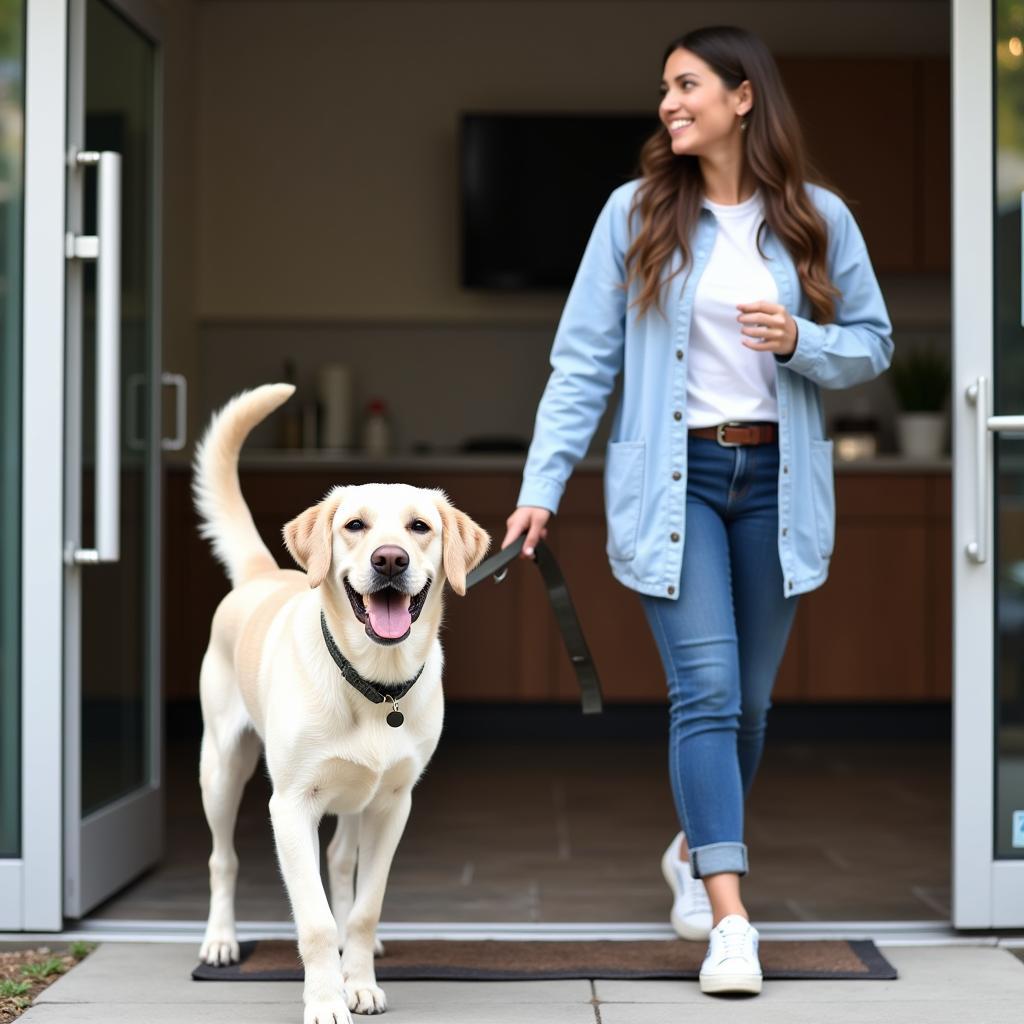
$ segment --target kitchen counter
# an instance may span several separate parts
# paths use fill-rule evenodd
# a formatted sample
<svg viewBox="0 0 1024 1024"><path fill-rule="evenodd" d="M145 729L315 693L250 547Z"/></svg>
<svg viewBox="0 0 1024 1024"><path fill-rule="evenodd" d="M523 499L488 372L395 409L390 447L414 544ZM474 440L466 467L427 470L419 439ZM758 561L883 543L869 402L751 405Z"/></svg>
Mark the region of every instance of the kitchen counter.
<svg viewBox="0 0 1024 1024"><path fill-rule="evenodd" d="M243 450L240 461L241 470L285 470L304 471L324 469L340 472L351 470L362 474L379 471L390 475L403 472L427 473L432 472L478 473L483 472L520 472L526 459L522 454L441 452L420 455L405 453L382 458L330 449L254 449ZM901 474L947 474L951 472L952 460L948 455L934 460L909 459L896 454L881 454L872 458L853 461L835 461L836 474L870 473ZM577 466L577 472L601 472L604 464L603 455L583 458Z"/></svg>

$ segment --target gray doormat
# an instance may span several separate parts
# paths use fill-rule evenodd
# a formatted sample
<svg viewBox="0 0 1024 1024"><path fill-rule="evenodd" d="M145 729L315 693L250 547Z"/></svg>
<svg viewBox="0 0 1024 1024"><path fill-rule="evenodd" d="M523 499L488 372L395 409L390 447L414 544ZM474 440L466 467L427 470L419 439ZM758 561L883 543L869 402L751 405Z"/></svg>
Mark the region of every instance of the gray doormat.
<svg viewBox="0 0 1024 1024"><path fill-rule="evenodd" d="M651 979L697 979L706 945L678 940L656 941L474 941L408 940L387 942L385 955L374 961L377 980L456 980ZM766 979L841 979L896 980L897 972L871 941L767 941L760 944L761 966ZM242 942L240 963L227 966L197 965L191 976L196 981L298 981L304 978L295 943L279 940Z"/></svg>

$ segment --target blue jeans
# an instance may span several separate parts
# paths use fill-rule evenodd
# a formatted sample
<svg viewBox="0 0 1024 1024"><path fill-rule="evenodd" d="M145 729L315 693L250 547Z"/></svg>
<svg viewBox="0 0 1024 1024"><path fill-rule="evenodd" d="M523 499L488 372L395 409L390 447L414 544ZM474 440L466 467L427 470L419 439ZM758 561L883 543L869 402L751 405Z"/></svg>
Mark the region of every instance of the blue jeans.
<svg viewBox="0 0 1024 1024"><path fill-rule="evenodd" d="M796 610L797 597L785 598L778 552L778 484L779 456L777 444L727 448L710 439L688 438L686 530L678 600L643 596L643 604L666 672L670 709L669 769L676 808L689 845L692 872L698 877L724 872L747 873L747 850L743 840L744 803L760 761L771 692Z"/></svg>

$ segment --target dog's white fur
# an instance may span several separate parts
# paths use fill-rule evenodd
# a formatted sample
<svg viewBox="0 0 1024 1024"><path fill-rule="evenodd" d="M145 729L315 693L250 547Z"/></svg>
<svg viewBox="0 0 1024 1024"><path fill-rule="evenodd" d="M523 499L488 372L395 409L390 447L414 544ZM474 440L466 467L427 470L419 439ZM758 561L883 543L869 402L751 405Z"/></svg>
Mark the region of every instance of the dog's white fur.
<svg viewBox="0 0 1024 1024"><path fill-rule="evenodd" d="M280 569L259 536L239 486L236 460L249 431L294 392L291 385L275 384L240 393L215 416L196 453L193 488L204 533L234 585L215 612L199 679L204 725L200 764L202 799L212 836L210 913L200 958L219 965L239 958L233 905L238 863L232 838L241 794L258 761L262 741L273 789L270 812L280 865L292 907L305 974L304 1024L346 1024L350 1012L375 1013L386 1009L385 995L376 983L374 965L376 934L388 873L410 809L412 789L437 745L442 725L442 651L438 636L445 578L457 594L465 594L465 574L482 559L490 539L484 530L450 504L443 493L398 484L337 487L283 528L286 545L304 572ZM408 553L407 590L414 594L430 581L422 609L403 640L385 646L373 639L350 600L343 581L361 595L381 584L369 558L381 545L396 545ZM383 691L425 668L401 704L405 724L395 729L384 722L391 703L374 704L345 681L327 649L321 630L321 609L340 650L362 676ZM321 882L317 825L324 814L337 814L339 824L328 849L330 902Z"/></svg>

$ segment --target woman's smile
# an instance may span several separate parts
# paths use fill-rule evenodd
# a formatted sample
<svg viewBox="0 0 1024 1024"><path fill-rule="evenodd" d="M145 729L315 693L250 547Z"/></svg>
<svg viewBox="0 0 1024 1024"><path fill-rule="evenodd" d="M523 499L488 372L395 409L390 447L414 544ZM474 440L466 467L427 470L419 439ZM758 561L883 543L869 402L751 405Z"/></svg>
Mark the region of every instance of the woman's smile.
<svg viewBox="0 0 1024 1024"><path fill-rule="evenodd" d="M673 137L680 135L688 129L693 123L693 118L677 118L669 119L668 126L668 130Z"/></svg>

